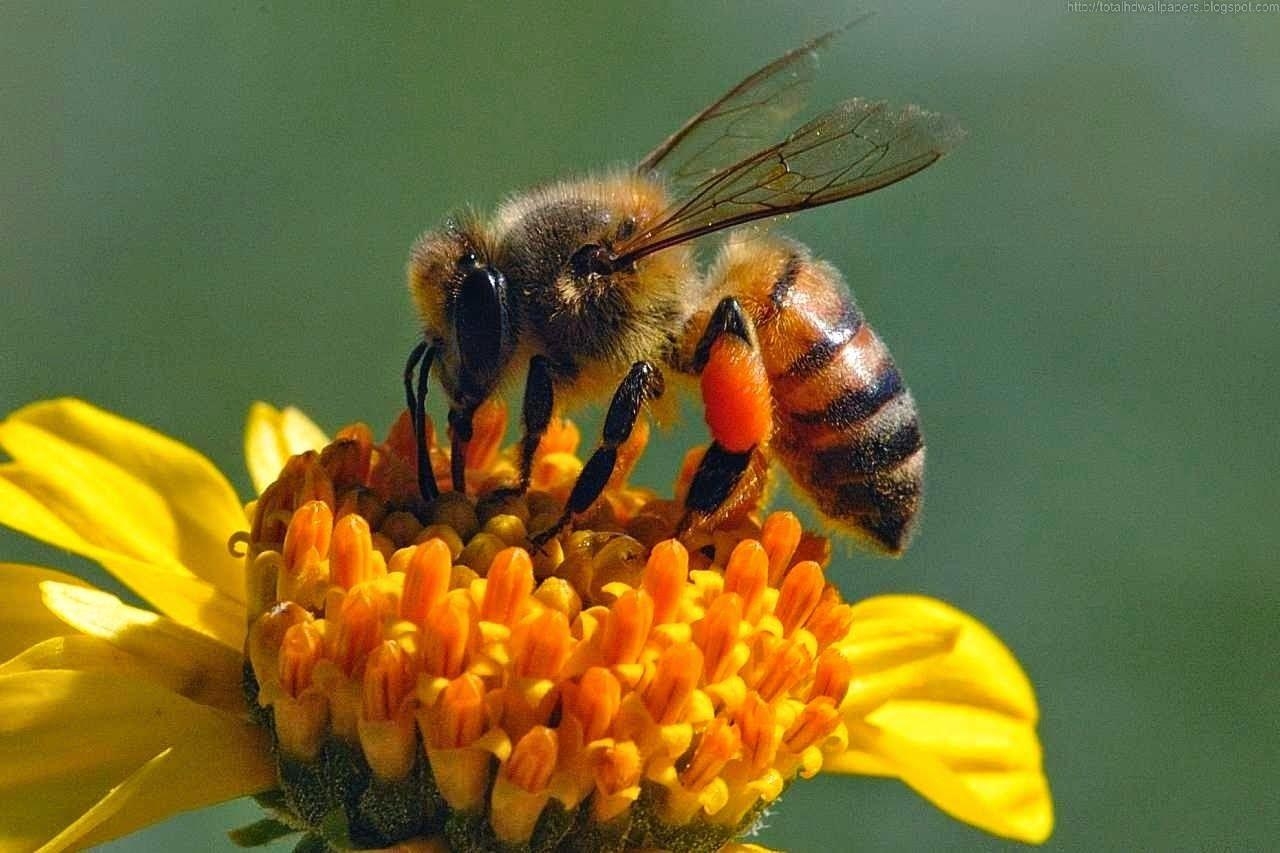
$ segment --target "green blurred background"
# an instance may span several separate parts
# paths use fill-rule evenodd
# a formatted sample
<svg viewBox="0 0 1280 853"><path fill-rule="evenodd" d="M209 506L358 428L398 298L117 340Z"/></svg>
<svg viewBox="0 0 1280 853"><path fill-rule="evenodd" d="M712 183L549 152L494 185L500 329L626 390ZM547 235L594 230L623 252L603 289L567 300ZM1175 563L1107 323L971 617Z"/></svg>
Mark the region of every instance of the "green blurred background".
<svg viewBox="0 0 1280 853"><path fill-rule="evenodd" d="M885 193L798 216L783 226L846 271L864 309L890 344L918 399L930 443L929 495L922 530L900 562L850 553L832 570L851 597L905 590L941 596L985 620L1015 651L1039 689L1044 746L1059 818L1049 850L1259 850L1280 840L1280 668L1277 495L1280 339L1280 12L1243 14L1075 11L1065 2L913 4L883 9L828 52L816 103L858 94L914 102L958 116L970 137L950 159ZM381 432L398 412L398 371L416 333L401 279L407 248L420 230L469 202L487 208L508 192L576 170L627 163L762 61L856 14L843 3L607 3L511 6L230 3L184 8L181 4L0 4L0 410L54 395L75 394L182 438L209 455L248 494L240 451L243 416L251 399L301 405L328 429L362 418ZM893 781L828 778L795 787L759 840L794 850L962 850L1015 848L951 821ZM111 846L115 850L230 848L222 833L258 815L243 801L176 819ZM698 438L699 418L690 404L690 428L647 457L641 479L656 487L671 478L678 452ZM3 533L0 557L64 566L103 582L95 568Z"/></svg>

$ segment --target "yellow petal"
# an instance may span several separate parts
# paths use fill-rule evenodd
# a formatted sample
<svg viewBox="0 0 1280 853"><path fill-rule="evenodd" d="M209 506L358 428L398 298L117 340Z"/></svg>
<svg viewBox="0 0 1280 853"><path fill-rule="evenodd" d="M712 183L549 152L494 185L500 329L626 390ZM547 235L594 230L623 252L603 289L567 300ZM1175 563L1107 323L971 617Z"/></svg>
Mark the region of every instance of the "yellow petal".
<svg viewBox="0 0 1280 853"><path fill-rule="evenodd" d="M897 619L908 632L914 626L952 626L955 638L951 652L929 660L921 678L903 681L898 690L865 717L844 707L849 735L849 752L827 759L824 770L894 776L901 779L947 813L993 833L1030 842L1044 841L1053 829L1052 800L1042 768L1041 748L1035 730L1038 712L1031 686L1012 654L987 628L960 611L935 600L909 596L885 596L856 605L854 618Z"/></svg>
<svg viewBox="0 0 1280 853"><path fill-rule="evenodd" d="M246 710L242 682L242 655L199 633L159 615L125 605L114 596L97 590L50 581L43 583L44 607L87 636L60 637L35 646L2 668L0 672L21 668L70 669L115 672L148 679L191 700L238 715Z"/></svg>
<svg viewBox="0 0 1280 853"><path fill-rule="evenodd" d="M48 611L42 603L39 582L49 580L70 584L84 585L82 581L54 570L12 563L0 563L0 627L0 662L7 660L30 646L47 639L69 633L66 624Z"/></svg>
<svg viewBox="0 0 1280 853"><path fill-rule="evenodd" d="M188 570L231 599L243 603L244 594L240 562L229 554L226 543L231 534L247 526L242 507L227 481L208 460L190 448L149 429L75 400L67 399L30 405L0 423L0 443L15 461L0 468L5 480L28 493L37 504L75 534L75 539L136 560ZM0 521L29 533L16 515L4 510Z"/></svg>
<svg viewBox="0 0 1280 853"><path fill-rule="evenodd" d="M932 598L906 595L886 595L867 599L853 606L853 620L880 620L900 623L904 632L951 632L954 636L954 648L947 654L938 658L931 667L927 683L916 686L900 698L937 698L944 701L989 708L1034 723L1039 715L1032 686L1014 656L986 626L958 609Z"/></svg>
<svg viewBox="0 0 1280 853"><path fill-rule="evenodd" d="M247 466L256 491L260 495L279 475L289 457L310 450L320 450L329 442L326 434L300 410L294 407L280 409L263 402L254 402L250 408L245 432L244 447Z"/></svg>
<svg viewBox="0 0 1280 853"><path fill-rule="evenodd" d="M854 606L850 632L840 647L852 667L852 676L842 708L846 716L862 716L911 687L919 686L929 678L938 660L954 652L960 629L953 618L930 618L934 615L920 612L903 613L900 608L880 606L884 599L872 599Z"/></svg>
<svg viewBox="0 0 1280 853"><path fill-rule="evenodd" d="M0 849L31 850L54 838L150 760L169 747L173 751L125 792L133 795L118 804L117 810L75 844L88 847L178 813L273 787L275 775L267 733L242 719L190 701L152 683L108 673L53 670L0 674Z"/></svg>
<svg viewBox="0 0 1280 853"><path fill-rule="evenodd" d="M40 848L36 853L57 853L70 847L85 835L118 812L128 799L138 793L147 778L161 762L172 753L171 749L166 749L143 765L123 782L115 787L105 796L56 836Z"/></svg>
<svg viewBox="0 0 1280 853"><path fill-rule="evenodd" d="M42 670L65 670L90 671L143 680L156 680L144 662L115 646L99 638L78 634L48 638L35 644L0 665L0 676Z"/></svg>
<svg viewBox="0 0 1280 853"><path fill-rule="evenodd" d="M163 613L236 649L242 644L246 619L244 605L197 577L172 560L158 565L102 547L81 536L74 526L28 491L28 487L39 491L41 484L28 482L25 487L10 481L17 473L14 466L0 466L0 522L36 538L96 561Z"/></svg>
<svg viewBox="0 0 1280 853"><path fill-rule="evenodd" d="M1053 809L1047 782L1040 767L1038 748L1020 757L1006 755L995 766L984 767L975 749L974 765L961 761L957 765L931 754L927 746L864 722L849 726L851 750L865 751L873 773L896 776L945 812L960 820L995 834L1031 843L1041 843L1050 836L1053 826ZM861 766L858 752L850 751L851 762L831 769L853 771ZM952 739L958 742L970 734L962 730L954 733ZM1020 761L1025 765L1021 770L1015 767Z"/></svg>

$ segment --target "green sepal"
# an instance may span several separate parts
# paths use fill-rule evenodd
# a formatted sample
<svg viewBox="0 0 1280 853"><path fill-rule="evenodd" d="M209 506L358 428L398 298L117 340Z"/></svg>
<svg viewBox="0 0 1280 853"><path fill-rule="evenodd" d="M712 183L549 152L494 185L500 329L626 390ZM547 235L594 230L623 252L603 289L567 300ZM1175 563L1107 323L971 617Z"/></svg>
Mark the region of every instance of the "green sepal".
<svg viewBox="0 0 1280 853"><path fill-rule="evenodd" d="M228 832L228 837L236 846L244 848L251 848L265 845L284 837L299 832L300 830L273 818L264 818L251 824Z"/></svg>
<svg viewBox="0 0 1280 853"><path fill-rule="evenodd" d="M330 853L333 849L331 845L320 835L313 833L308 833L293 847L293 853Z"/></svg>
<svg viewBox="0 0 1280 853"><path fill-rule="evenodd" d="M356 847L351 840L347 815L344 809L339 806L332 809L321 822L316 833L331 849L346 850Z"/></svg>
<svg viewBox="0 0 1280 853"><path fill-rule="evenodd" d="M274 811L288 811L288 807L285 793L280 787L256 793L250 796L258 805L267 810Z"/></svg>

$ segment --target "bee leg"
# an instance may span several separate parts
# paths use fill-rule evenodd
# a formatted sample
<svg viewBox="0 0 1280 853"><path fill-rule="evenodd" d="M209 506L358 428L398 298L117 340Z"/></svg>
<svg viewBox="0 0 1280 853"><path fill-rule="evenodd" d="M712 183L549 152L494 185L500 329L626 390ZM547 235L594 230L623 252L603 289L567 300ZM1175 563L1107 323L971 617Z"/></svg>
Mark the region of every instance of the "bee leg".
<svg viewBox="0 0 1280 853"><path fill-rule="evenodd" d="M517 485L496 490L495 494L518 496L526 493L530 485L534 455L549 426L553 409L554 395L550 362L545 356L536 355L530 360L522 406L522 417L524 429L520 453L519 481Z"/></svg>
<svg viewBox="0 0 1280 853"><path fill-rule="evenodd" d="M697 345L692 367L700 375L705 417L713 439L697 468L685 499L685 514L677 529L678 534L687 531L695 514L710 515L723 506L730 497L757 450L767 443L772 427L772 399L752 321L735 298L726 296L717 306Z"/></svg>
<svg viewBox="0 0 1280 853"><path fill-rule="evenodd" d="M601 441L582 469L572 490L562 516L549 528L540 532L530 540L539 547L556 535L569 524L573 516L589 509L601 495L616 466L618 447L630 437L642 407L646 402L662 395L665 385L662 373L652 362L640 361L634 364L615 392L606 416Z"/></svg>
<svg viewBox="0 0 1280 853"><path fill-rule="evenodd" d="M530 361L522 405L522 415L524 431L520 452L519 482L517 486L502 491L521 496L529 489L535 453L549 426L553 410L554 394L550 361L545 356L535 355Z"/></svg>
<svg viewBox="0 0 1280 853"><path fill-rule="evenodd" d="M404 384L407 405L414 430L419 491L424 501L430 502L438 498L438 491L431 465L425 436L425 404L428 388L429 372L437 350L423 341L414 347L407 361L404 372ZM416 388L414 382L415 367L418 371Z"/></svg>

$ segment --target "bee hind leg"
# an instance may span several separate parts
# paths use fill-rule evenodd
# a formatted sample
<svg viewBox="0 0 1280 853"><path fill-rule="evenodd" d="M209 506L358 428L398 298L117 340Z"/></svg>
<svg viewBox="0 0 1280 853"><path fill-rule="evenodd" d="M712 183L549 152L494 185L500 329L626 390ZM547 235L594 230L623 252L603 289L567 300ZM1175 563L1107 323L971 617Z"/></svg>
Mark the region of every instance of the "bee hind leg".
<svg viewBox="0 0 1280 853"><path fill-rule="evenodd" d="M663 376L657 366L647 360L634 363L615 392L605 418L601 441L580 472L561 516L551 527L536 534L531 540L534 545L541 546L554 537L569 524L573 517L589 509L600 496L612 475L618 460L618 448L630 438L644 403L662 396L665 384Z"/></svg>
<svg viewBox="0 0 1280 853"><path fill-rule="evenodd" d="M705 416L713 441L698 465L685 498L685 514L677 528L677 536L687 532L697 516L708 517L730 504L736 488L768 441L772 428L772 398L753 323L735 297L724 297L717 306L697 344L692 367L700 376Z"/></svg>

